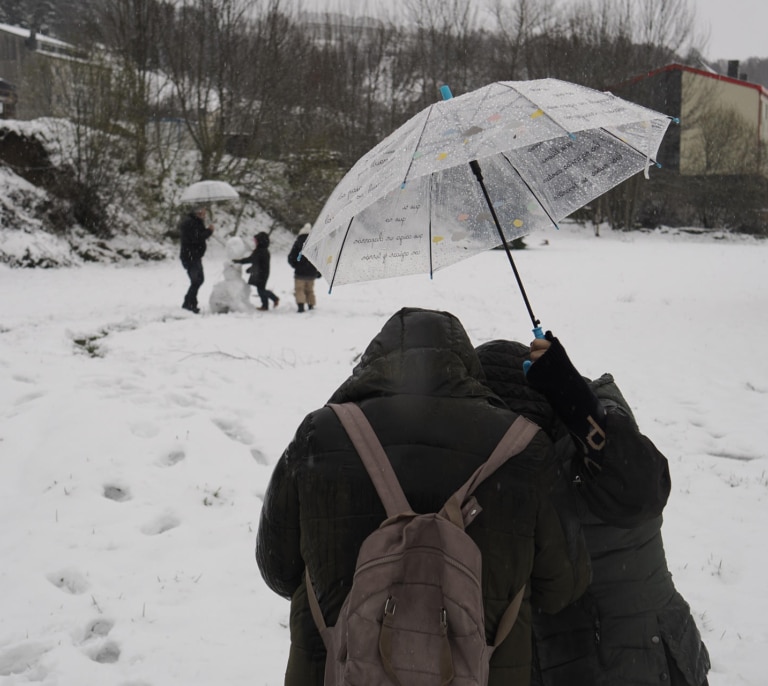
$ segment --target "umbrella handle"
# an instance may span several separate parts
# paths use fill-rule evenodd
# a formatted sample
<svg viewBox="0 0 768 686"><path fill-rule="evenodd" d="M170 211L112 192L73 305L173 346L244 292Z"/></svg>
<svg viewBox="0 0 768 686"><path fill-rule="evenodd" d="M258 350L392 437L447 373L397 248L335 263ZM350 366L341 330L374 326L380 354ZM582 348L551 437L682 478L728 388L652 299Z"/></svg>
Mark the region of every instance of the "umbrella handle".
<svg viewBox="0 0 768 686"><path fill-rule="evenodd" d="M532 330L536 339L543 339L546 337L541 326L537 326ZM529 360L525 360L522 365L524 373L526 376L528 372L533 363L533 362Z"/></svg>

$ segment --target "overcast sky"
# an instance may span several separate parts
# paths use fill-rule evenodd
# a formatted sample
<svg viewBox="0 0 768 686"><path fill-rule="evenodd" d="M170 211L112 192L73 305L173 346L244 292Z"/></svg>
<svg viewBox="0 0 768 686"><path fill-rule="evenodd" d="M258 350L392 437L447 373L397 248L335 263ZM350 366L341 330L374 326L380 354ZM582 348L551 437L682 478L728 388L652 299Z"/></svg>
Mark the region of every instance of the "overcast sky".
<svg viewBox="0 0 768 686"><path fill-rule="evenodd" d="M709 29L709 40L705 55L710 59L736 59L743 60L749 57L768 57L768 2L764 0L695 0L697 19L703 31Z"/></svg>
<svg viewBox="0 0 768 686"><path fill-rule="evenodd" d="M698 33L710 36L704 54L709 60L726 59L735 59L744 60L750 57L759 57L768 58L768 0L690 0L696 11ZM295 0L306 9L328 8L333 10L354 8L351 13L365 13L374 14L383 8L389 9L400 4L404 0Z"/></svg>

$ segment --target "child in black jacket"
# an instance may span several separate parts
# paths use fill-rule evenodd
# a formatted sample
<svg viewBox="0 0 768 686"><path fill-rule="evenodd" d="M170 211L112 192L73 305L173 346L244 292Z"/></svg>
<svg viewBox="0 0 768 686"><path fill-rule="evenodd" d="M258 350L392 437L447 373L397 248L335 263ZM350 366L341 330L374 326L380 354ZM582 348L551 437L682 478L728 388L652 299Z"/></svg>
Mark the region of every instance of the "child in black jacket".
<svg viewBox="0 0 768 686"><path fill-rule="evenodd" d="M273 307L277 307L280 299L271 291L266 288L267 281L269 277L270 269L269 235L265 232L259 232L254 236L255 248L249 256L233 262L243 264L250 263L251 267L247 270L250 275L248 283L256 288L262 304L257 310L264 311L268 310L269 299L274 303Z"/></svg>

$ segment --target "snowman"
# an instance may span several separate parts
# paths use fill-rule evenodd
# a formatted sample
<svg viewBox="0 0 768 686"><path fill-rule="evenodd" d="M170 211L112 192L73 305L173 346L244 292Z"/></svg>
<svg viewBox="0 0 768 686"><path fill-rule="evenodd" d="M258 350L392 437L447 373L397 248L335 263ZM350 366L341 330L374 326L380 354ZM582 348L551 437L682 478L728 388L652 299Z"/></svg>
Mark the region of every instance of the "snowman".
<svg viewBox="0 0 768 686"><path fill-rule="evenodd" d="M246 312L254 312L255 308L250 301L250 287L242 277L242 266L231 261L241 258L250 252L244 241L238 237L231 237L225 245L225 260L222 273L223 280L217 283L213 287L209 303L211 313Z"/></svg>

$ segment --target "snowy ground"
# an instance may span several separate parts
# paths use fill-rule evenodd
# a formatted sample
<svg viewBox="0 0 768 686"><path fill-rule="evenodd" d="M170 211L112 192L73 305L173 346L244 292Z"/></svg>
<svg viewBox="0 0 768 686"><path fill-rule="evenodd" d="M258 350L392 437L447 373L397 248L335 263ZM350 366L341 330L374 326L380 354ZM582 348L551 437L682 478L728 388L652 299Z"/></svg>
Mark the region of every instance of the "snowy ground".
<svg viewBox="0 0 768 686"><path fill-rule="evenodd" d="M273 250L271 286L281 298L279 309L265 313L194 316L179 309L187 280L178 262L57 269L0 271L0 683L75 686L280 685L288 648L288 604L267 591L252 558L262 494L274 464L305 413L321 405L350 371L359 353L391 314L404 305L445 309L459 316L476 344L498 336L529 341L531 326L503 252L485 253L434 275L339 287L329 296L319 281L319 309L297 315L284 248ZM558 233L536 234L516 259L536 313L560 338L584 375L613 371L643 429L669 458L674 482L664 529L668 560L678 588L690 602L713 659L712 686L761 686L765 683L768 481L768 363L764 349L768 338L768 243L668 233L594 235L567 225ZM200 296L204 305L222 269L221 249L206 256L207 279Z"/></svg>

